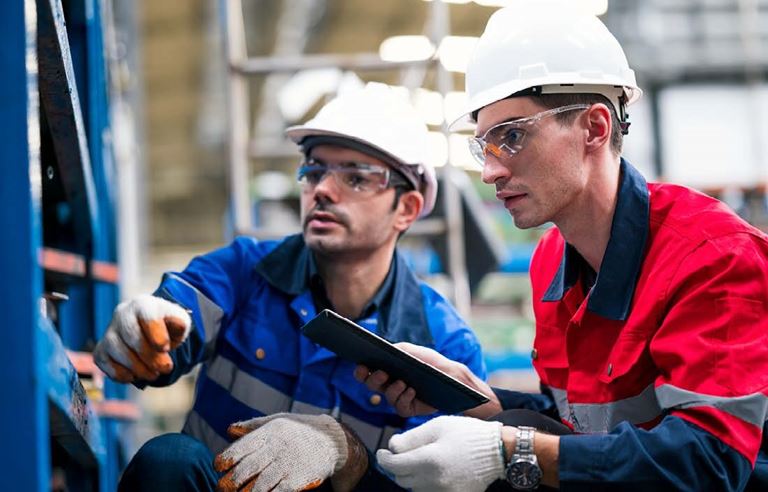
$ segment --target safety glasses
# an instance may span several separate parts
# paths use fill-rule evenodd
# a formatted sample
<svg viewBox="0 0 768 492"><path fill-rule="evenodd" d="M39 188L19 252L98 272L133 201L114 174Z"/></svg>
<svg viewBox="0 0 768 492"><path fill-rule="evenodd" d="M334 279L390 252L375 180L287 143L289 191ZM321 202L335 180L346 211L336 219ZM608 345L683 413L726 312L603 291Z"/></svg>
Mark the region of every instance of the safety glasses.
<svg viewBox="0 0 768 492"><path fill-rule="evenodd" d="M388 167L378 165L352 161L332 164L323 162L313 158L308 158L300 165L297 172L297 179L304 189L314 189L329 173L338 185L343 189L360 194L372 194L385 189L391 185L396 185L391 180L396 173L392 173Z"/></svg>
<svg viewBox="0 0 768 492"><path fill-rule="evenodd" d="M554 115L569 111L587 109L591 105L583 104L574 104L554 108L523 118L500 123L490 128L481 136L469 137L469 147L472 155L482 167L485 163L486 158L489 153L498 158L514 156L522 150L527 136L532 130L535 124L545 117Z"/></svg>

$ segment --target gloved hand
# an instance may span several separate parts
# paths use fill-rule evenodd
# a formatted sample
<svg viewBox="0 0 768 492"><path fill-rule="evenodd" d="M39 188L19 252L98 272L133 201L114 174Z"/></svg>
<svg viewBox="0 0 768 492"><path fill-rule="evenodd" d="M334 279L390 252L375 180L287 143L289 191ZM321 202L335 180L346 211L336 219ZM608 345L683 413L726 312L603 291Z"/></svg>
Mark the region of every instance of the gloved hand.
<svg viewBox="0 0 768 492"><path fill-rule="evenodd" d="M186 339L191 327L191 319L186 310L180 306L164 299L149 295L143 295L117 305L113 317L104 336L96 346L93 352L94 362L111 378L120 382L131 382L137 379L148 381L154 380L161 374L168 374L173 368L173 362L168 352L179 345Z"/></svg>
<svg viewBox="0 0 768 492"><path fill-rule="evenodd" d="M346 465L348 453L347 437L344 430L338 422L328 415L308 415L280 413L233 424L227 430L231 437L240 438L218 455L214 462L215 469L220 472L229 471L219 480L218 489L224 491L250 490L257 491L297 491L314 489Z"/></svg>
<svg viewBox="0 0 768 492"><path fill-rule="evenodd" d="M394 475L398 484L415 492L447 492L451 491L470 492L483 492L495 480L504 477L504 464L500 448L502 424L467 417L449 416L440 416L416 428L392 437L389 442L389 450L381 449L376 453L379 464Z"/></svg>

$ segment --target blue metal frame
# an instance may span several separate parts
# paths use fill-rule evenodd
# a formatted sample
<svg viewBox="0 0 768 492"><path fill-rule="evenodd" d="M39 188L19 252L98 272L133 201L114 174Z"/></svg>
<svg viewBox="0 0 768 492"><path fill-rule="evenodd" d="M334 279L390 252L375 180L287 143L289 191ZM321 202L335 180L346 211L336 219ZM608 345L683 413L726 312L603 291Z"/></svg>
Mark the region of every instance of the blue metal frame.
<svg viewBox="0 0 768 492"><path fill-rule="evenodd" d="M6 235L0 254L0 269L3 273L0 306L6 324L0 345L0 383L8 396L0 407L0 432L5 442L0 449L0 459L5 473L0 473L0 490L48 491L50 462L43 366L41 362L41 333L36 328L40 321L38 300L42 293L42 273L38 267L37 252L40 246L40 180L37 87L37 74L32 62L36 56L36 10L34 0L0 2L0 31L5 36L0 46L3 88L0 92L0 128L5 141L2 162L3 175L0 181L0 225ZM8 237L12 230L13 240Z"/></svg>
<svg viewBox="0 0 768 492"><path fill-rule="evenodd" d="M5 473L0 474L0 490L50 491L52 461L65 456L67 465L76 466L77 474L67 477L69 490L114 491L121 464L118 423L96 417L64 348L83 351L102 335L119 296L117 284L94 276L93 261L116 264L115 177L109 125L110 118L101 13L103 0L69 0L63 9L61 0L0 1L0 63L3 69L0 81L0 129L4 138L0 192L0 225L7 238L0 243L0 310L6 325L0 336L0 381L7 394L0 408L0 459ZM62 305L55 323L44 312L43 294L50 274L42 268L46 224L42 217L45 177L41 171L41 110L45 115L46 138L50 139L56 171L66 195L66 209L73 219L73 236L65 242L65 251L85 262L85 276L56 276L56 284L66 286L71 299ZM106 397L123 397L126 388L108 383Z"/></svg>

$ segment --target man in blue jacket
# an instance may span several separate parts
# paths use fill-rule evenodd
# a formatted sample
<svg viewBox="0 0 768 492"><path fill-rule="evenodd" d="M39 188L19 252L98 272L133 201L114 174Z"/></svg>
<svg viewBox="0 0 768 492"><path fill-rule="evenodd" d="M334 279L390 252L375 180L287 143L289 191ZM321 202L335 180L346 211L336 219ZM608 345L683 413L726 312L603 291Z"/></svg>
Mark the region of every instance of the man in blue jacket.
<svg viewBox="0 0 768 492"><path fill-rule="evenodd" d="M370 84L364 89L343 95L327 104L308 124L287 129L288 136L299 145L305 157L298 170L303 233L276 242L237 238L231 245L194 259L182 273L167 273L155 293L120 304L105 335L94 351L95 362L114 380L142 385L166 386L201 363L194 404L182 433L161 435L147 442L128 465L121 482L121 490L214 490L307 490L321 485L338 490L385 490L397 487L375 469L371 452L386 446L392 434L420 425L426 418L403 418L379 395L354 381L352 365L301 336L299 328L323 308L330 308L386 339L428 346L468 366L480 379L485 377L480 348L475 336L444 298L417 279L395 250L397 239L416 220L432 211L437 187L434 171L425 161L426 129L410 106L382 84Z"/></svg>

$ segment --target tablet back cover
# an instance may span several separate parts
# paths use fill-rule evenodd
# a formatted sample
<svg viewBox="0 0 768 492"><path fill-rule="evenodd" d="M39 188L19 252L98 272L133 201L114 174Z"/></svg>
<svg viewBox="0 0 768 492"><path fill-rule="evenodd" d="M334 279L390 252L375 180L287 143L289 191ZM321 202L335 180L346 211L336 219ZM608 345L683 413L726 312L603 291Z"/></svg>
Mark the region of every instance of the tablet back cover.
<svg viewBox="0 0 768 492"><path fill-rule="evenodd" d="M309 339L332 351L342 358L368 367L373 370L380 369L385 371L394 379L401 379L416 390L417 398L446 413L457 413L474 407L488 401L487 397L446 374L399 349L389 342L330 310L325 309L301 328Z"/></svg>

